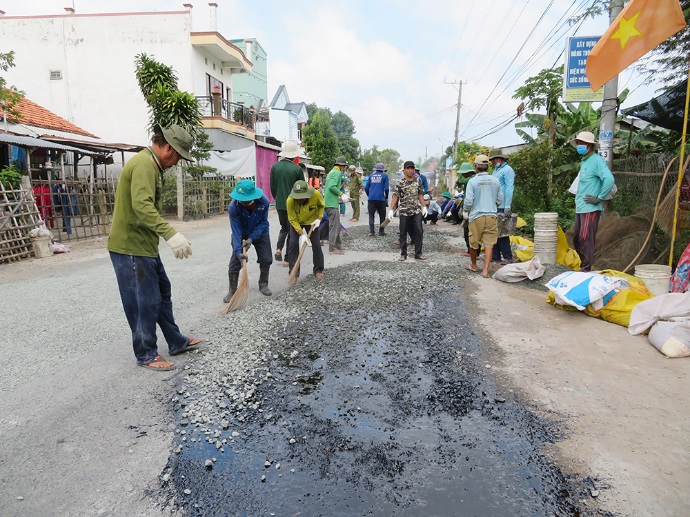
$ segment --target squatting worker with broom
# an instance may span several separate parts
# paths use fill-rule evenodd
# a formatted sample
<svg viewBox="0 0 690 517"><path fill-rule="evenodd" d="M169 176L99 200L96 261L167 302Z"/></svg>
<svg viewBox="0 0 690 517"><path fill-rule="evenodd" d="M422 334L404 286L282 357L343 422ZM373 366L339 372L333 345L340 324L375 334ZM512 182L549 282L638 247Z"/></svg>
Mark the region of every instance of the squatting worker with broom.
<svg viewBox="0 0 690 517"><path fill-rule="evenodd" d="M228 268L229 290L223 302L228 303L237 290L242 261L248 259L247 254L249 248L253 245L256 250L260 268L259 291L266 296L273 295L268 286L270 267L273 261L271 254L272 250L270 240L268 216L270 203L268 199L252 180L241 180L229 195L232 199L228 206L228 211L231 229L232 252Z"/></svg>
<svg viewBox="0 0 690 517"><path fill-rule="evenodd" d="M286 142L280 154L281 159L271 167L270 176L270 191L275 201L275 205L280 225L280 229L277 242L277 245L274 257L276 261L283 261L283 265L287 265L284 261L282 251L289 233L289 222L287 216L286 201L295 182L304 179L304 175L299 164L299 158L300 152L295 142Z"/></svg>
<svg viewBox="0 0 690 517"><path fill-rule="evenodd" d="M327 176L324 189L325 207L329 222L329 253L341 255L344 254L340 234L341 227L339 205L342 199L344 204L347 196L341 192L343 170L348 166L345 156L338 156L335 160L334 166Z"/></svg>
<svg viewBox="0 0 690 517"><path fill-rule="evenodd" d="M594 133L583 131L577 135L573 144L582 158L580 166L577 192L575 198L575 217L573 229L573 240L574 248L582 260L581 270L585 272L590 271L594 261L594 256L596 235L600 218L603 208L602 199L607 197L613 187L615 180L604 159L595 152L596 145Z"/></svg>
<svg viewBox="0 0 690 517"><path fill-rule="evenodd" d="M193 137L177 124L165 129L156 124L152 140L152 145L141 151L128 161L121 172L116 191L111 230L107 246L115 272L125 314L132 332L133 348L138 365L155 370L171 370L175 365L158 355L156 325L160 326L168 346L170 355L176 355L197 347L203 340L189 338L181 333L174 320L171 297L171 285L159 255L159 238L164 237L177 259L187 258L192 255L191 245L183 235L178 232L161 217L164 171L178 163L180 159L194 161L190 151L193 145Z"/></svg>
<svg viewBox="0 0 690 517"><path fill-rule="evenodd" d="M419 260L427 260L422 253L423 236L422 221L428 212L423 199L423 185L421 179L415 176L415 166L413 161L405 161L404 166L404 176L397 182L391 203L388 219L392 221L396 207L399 203L399 215L400 219L399 228L399 238L401 254L399 260L404 262L407 258L407 236L408 232L415 247L414 259Z"/></svg>
<svg viewBox="0 0 690 517"><path fill-rule="evenodd" d="M299 266L295 264L299 254L299 250L306 241L313 249L313 272L316 279L320 280L324 278L324 256L320 244L320 238L318 229L324 214L325 202L323 197L319 191L311 187L304 181L298 181L294 185L286 203L290 228L290 235L287 252L290 272L292 272L294 267L298 268L295 276L299 276ZM313 225L313 231L308 239L308 233Z"/></svg>

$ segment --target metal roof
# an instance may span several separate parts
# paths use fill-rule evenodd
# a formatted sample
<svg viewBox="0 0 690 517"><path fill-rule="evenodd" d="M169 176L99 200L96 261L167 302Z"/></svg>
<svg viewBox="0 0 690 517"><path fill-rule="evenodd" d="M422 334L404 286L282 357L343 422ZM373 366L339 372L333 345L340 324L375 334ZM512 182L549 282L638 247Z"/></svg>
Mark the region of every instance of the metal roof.
<svg viewBox="0 0 690 517"><path fill-rule="evenodd" d="M75 152L83 155L98 156L101 154L94 152L78 148L32 137L0 133L0 143L4 143L27 148L42 148L63 151Z"/></svg>

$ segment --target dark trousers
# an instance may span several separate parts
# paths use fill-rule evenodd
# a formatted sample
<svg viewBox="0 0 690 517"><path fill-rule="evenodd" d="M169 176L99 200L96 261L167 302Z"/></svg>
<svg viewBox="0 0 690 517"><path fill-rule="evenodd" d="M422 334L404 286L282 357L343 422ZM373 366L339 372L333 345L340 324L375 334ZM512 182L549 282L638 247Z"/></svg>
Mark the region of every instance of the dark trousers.
<svg viewBox="0 0 690 517"><path fill-rule="evenodd" d="M502 256L504 260L512 260L512 253L509 235L504 237L499 237L497 240L497 244L493 247L492 258L493 261L500 261Z"/></svg>
<svg viewBox="0 0 690 517"><path fill-rule="evenodd" d="M598 226L601 214L601 210L585 213L576 213L573 228L573 240L574 248L582 260L581 271L587 272L591 271L594 261L595 243Z"/></svg>
<svg viewBox="0 0 690 517"><path fill-rule="evenodd" d="M383 222L386 216L386 202L384 201L368 200L368 205L367 205L369 217L369 223L370 233L374 233L375 221L375 214L378 213L379 217L379 234L383 234L385 229L381 229L380 226Z"/></svg>
<svg viewBox="0 0 690 517"><path fill-rule="evenodd" d="M273 261L271 243L269 234L265 232L259 239L252 241L252 245L255 249L257 254L258 262L260 266L260 271L268 271ZM233 251L229 264L229 272L239 272L241 269L241 262ZM249 236L243 236L242 239L246 239Z"/></svg>
<svg viewBox="0 0 690 517"><path fill-rule="evenodd" d="M463 236L467 247L467 251L469 254L470 249L469 238L469 226L468 221L464 221L463 224Z"/></svg>
<svg viewBox="0 0 690 517"><path fill-rule="evenodd" d="M320 243L320 227L313 231L310 240L313 253L313 273L315 274L324 271L324 255ZM287 255L287 259L289 263L289 270L291 273L299 255L299 235L291 224L290 229L290 237L288 241ZM311 225L302 227L308 234ZM306 254L309 250L308 246L305 252ZM299 276L299 270L298 268L297 276Z"/></svg>
<svg viewBox="0 0 690 517"><path fill-rule="evenodd" d="M171 285L159 256L154 258L148 257L126 255L110 252L111 261L114 268L124 311L132 333L133 349L138 363L142 364L158 356L156 325L161 328L171 354L174 354L184 349L189 343L189 338L182 335L174 320L171 297Z"/></svg>
<svg viewBox="0 0 690 517"><path fill-rule="evenodd" d="M434 223L435 223L439 220L438 219L439 214L436 212L432 213L428 213L427 216L423 218L423 222L430 221Z"/></svg>
<svg viewBox="0 0 690 517"><path fill-rule="evenodd" d="M415 248L415 257L418 257L422 255L422 243L423 239L422 220L422 214L421 213L411 216L400 216L399 219L400 242L401 256L407 257L407 236L409 232L411 242L413 241Z"/></svg>
<svg viewBox="0 0 690 517"><path fill-rule="evenodd" d="M287 210L277 210L280 227L277 243L276 250L282 250L286 243L286 239L288 238L290 225L288 219Z"/></svg>

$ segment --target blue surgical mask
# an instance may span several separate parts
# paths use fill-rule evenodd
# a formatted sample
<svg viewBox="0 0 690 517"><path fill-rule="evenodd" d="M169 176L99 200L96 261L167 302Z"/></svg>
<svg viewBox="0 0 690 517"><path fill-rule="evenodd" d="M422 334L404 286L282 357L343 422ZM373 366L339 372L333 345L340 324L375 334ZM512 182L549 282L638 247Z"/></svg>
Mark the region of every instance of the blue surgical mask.
<svg viewBox="0 0 690 517"><path fill-rule="evenodd" d="M586 155L588 150L588 146L584 145L578 145L577 144L576 149L579 155Z"/></svg>

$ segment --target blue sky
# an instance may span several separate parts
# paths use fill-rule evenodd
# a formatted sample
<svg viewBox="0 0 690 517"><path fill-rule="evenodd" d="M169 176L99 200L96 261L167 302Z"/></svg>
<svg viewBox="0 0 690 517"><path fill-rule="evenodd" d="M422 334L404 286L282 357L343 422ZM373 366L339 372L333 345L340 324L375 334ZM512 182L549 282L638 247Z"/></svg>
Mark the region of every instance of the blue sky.
<svg viewBox="0 0 690 517"><path fill-rule="evenodd" d="M556 63L561 65L566 36L575 34L575 27L561 26L561 22L580 6L591 4L590 0L431 0L425 2L405 0L281 1L217 0L218 31L228 39L256 37L268 54L269 100L280 84L285 84L292 102L302 101L345 112L355 121L356 135L364 150L374 145L399 151L403 159L424 159L425 155L437 155L453 142L458 91L446 82L464 80L459 139L466 140L483 134L513 114L519 102L511 97L523 80ZM193 30L209 30L209 2L161 0L73 0L77 13L183 10L183 3L193 4ZM0 0L0 8L10 15L62 14L72 0ZM630 106L649 99L655 92L631 69L620 75L619 87L634 90L622 107ZM479 139L481 144L498 147L522 142L511 126ZM577 31L577 35L601 35L608 26L608 16L586 21Z"/></svg>

